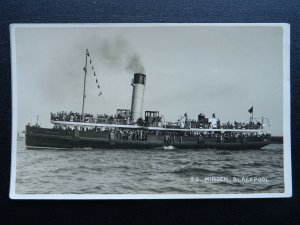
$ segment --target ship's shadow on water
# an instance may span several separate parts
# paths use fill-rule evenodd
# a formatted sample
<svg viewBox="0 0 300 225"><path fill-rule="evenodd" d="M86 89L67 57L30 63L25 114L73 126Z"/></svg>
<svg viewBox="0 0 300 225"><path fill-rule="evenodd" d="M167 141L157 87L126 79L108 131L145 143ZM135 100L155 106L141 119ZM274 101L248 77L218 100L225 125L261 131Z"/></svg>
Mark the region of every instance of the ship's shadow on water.
<svg viewBox="0 0 300 225"><path fill-rule="evenodd" d="M186 149L187 150L165 148L155 149L79 149L51 149L47 148L41 149L26 149L24 139L18 139L16 193L21 194L226 194L249 193L278 193L284 191L283 174L283 145L272 144L260 150L240 150ZM235 182L228 182L219 178L230 178L255 177L268 177L268 182L255 183ZM218 178L218 182L213 181Z"/></svg>

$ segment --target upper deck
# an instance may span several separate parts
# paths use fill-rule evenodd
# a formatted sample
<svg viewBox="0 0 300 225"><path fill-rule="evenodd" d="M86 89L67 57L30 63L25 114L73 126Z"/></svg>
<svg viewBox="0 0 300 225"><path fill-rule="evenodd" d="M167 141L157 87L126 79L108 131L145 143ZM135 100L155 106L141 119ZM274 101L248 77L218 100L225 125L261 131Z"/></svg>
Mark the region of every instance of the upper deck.
<svg viewBox="0 0 300 225"><path fill-rule="evenodd" d="M110 128L133 129L153 130L162 131L187 132L225 132L252 133L250 132L258 133L263 131L263 126L260 122L254 123L255 122L246 123L236 122L232 123L228 122L226 123L222 123L218 122L214 124L206 120L193 120L185 119L185 121L177 121L173 123L160 121L155 123L150 124L142 121L139 123L134 124L130 119L130 117L118 114L114 116L102 115L93 116L92 114L86 114L83 118L80 114L76 113L69 113L64 112L56 114L51 113L51 123L58 126L85 127L105 127Z"/></svg>

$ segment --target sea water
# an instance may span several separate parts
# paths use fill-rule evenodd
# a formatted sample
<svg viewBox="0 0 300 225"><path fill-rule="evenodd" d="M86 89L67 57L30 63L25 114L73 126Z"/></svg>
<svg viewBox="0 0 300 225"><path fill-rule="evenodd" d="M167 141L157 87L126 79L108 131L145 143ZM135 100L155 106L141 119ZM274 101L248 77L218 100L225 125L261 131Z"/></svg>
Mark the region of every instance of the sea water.
<svg viewBox="0 0 300 225"><path fill-rule="evenodd" d="M168 148L142 150L124 149L46 149L40 149L32 150L26 149L25 138L17 138L16 194L213 194L278 193L284 192L283 161L283 144L271 144L260 150L241 150L189 149L183 150Z"/></svg>

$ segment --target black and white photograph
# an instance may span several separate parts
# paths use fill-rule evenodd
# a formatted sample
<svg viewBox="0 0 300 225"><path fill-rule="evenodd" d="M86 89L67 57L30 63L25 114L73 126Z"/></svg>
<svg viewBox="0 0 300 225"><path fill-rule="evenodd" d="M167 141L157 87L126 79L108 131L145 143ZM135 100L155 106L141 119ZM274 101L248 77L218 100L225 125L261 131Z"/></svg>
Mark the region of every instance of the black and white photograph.
<svg viewBox="0 0 300 225"><path fill-rule="evenodd" d="M290 26L283 23L198 24L158 24L125 24L14 24L10 25L12 81L12 157L10 197L14 199L188 199L215 198L279 198L292 197L290 117Z"/></svg>

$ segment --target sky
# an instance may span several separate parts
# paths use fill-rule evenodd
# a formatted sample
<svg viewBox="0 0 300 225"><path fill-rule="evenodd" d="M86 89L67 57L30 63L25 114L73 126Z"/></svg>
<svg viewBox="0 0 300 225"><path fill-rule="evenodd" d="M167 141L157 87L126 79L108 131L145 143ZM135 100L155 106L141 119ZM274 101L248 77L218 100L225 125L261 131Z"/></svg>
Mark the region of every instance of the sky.
<svg viewBox="0 0 300 225"><path fill-rule="evenodd" d="M65 27L54 26L24 27L16 27L15 32L16 81L17 95L17 123L18 131L24 130L25 126L28 122L35 123L38 115L41 127L51 127L50 118L50 112L67 111L81 112L84 74L85 52L88 49L103 93L101 97L90 68L87 75L85 112L96 114L115 114L117 108L130 109L132 90L131 81L135 72L143 72L147 75L144 99L144 110L157 110L169 121L175 121L186 112L190 118L197 119L198 113L203 113L209 118L213 112L222 122L233 121L248 122L251 115L247 110L254 106L254 118L268 117L273 135L283 135L283 30L281 26L236 26L199 26L183 25L173 26L161 26L157 25L147 26L140 25L136 26L114 26L110 25L100 26L80 26Z"/></svg>

